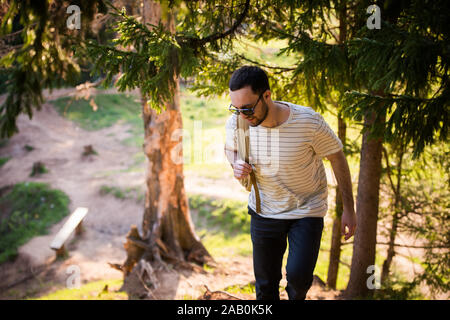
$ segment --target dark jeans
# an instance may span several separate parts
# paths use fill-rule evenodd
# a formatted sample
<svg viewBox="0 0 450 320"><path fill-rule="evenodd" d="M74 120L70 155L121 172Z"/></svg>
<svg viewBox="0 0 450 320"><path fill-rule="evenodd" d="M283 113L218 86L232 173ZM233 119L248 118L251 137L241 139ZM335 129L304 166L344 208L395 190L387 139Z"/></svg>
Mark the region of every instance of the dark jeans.
<svg viewBox="0 0 450 320"><path fill-rule="evenodd" d="M264 218L256 214L249 206L248 211L251 216L251 237L253 245L253 264L256 283L256 298L259 300L279 300L279 283L282 277L281 271L283 258L287 245L287 239L289 242L289 249L286 270L287 285L286 290L290 300L304 300L313 280L313 273L316 263L319 251L321 238L323 227L323 218L314 217L289 220Z"/></svg>

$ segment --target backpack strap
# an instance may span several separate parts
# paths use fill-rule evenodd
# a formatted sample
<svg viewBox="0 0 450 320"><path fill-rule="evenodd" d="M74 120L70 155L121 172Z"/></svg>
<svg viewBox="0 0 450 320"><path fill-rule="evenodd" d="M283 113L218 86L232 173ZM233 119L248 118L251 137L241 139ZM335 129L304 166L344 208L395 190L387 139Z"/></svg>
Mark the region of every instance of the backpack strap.
<svg viewBox="0 0 450 320"><path fill-rule="evenodd" d="M247 121L238 115L237 116L237 135L238 153L239 157L247 163L249 163L250 148L249 131L249 126ZM251 184L255 190L256 206L256 212L261 214L261 203L258 185L257 184L255 173L252 170L250 173L250 178Z"/></svg>

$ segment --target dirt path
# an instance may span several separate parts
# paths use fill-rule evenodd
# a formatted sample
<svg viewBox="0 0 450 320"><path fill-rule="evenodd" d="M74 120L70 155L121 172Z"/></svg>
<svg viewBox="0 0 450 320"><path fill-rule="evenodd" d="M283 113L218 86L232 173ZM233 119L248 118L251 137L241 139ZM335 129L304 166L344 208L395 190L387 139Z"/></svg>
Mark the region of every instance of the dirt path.
<svg viewBox="0 0 450 320"><path fill-rule="evenodd" d="M128 168L132 161L131 155L139 151L122 145L117 142L127 137L127 126L119 124L93 133L82 130L73 123L59 116L49 104L44 104L41 111L34 113L32 121L22 114L18 119L19 133L12 137L6 147L2 148L1 153L13 157L0 170L2 186L24 181L46 182L52 186L65 192L71 200L69 208L72 213L77 207L88 207L89 212L85 220L85 232L81 239L72 245L70 256L61 266L63 272L65 265L76 264L80 266L83 277L86 281L102 278L119 278L121 274L107 266L107 261L122 261L124 257L122 242L131 224L139 225L142 212L142 205L132 201L121 201L111 196L101 196L99 190L102 185L127 186L137 186L142 180L133 173L104 175L100 173L113 172ZM20 248L19 255L33 265L49 264L54 258L54 252L48 247L51 240L64 223L66 219L53 226L49 235L36 237ZM33 163L41 160L50 171L36 178L29 177ZM90 143L99 154L90 158L82 157L83 147ZM23 147L27 144L34 147L33 152L26 152Z"/></svg>
<svg viewBox="0 0 450 320"><path fill-rule="evenodd" d="M25 114L18 117L17 124L20 132L12 137L6 146L0 149L0 155L13 157L0 169L0 187L24 181L48 182L52 187L63 190L71 199L69 208L72 213L77 207L88 207L89 211L84 223L85 233L79 238L70 240L68 245L69 257L64 260L55 260L55 254L49 247L51 240L67 219L53 226L48 235L35 237L19 249L19 258L14 262L2 264L0 270L3 276L0 286L5 288L25 278L23 282L13 286L13 292L9 297L22 298L26 296L38 296L64 287L68 278L68 267L76 265L79 269L82 283L105 279L122 279L122 273L110 267L107 262L122 263L126 257L123 247L124 238L133 223L140 227L144 203L131 199L120 200L110 195L100 195L100 186L135 187L144 191L145 181L144 169L140 172L129 172L125 171L133 164L133 155L141 151L137 148L125 146L119 142L128 137L128 126L120 123L108 128L92 132L85 131L72 122L61 117L50 104L45 103L40 111L36 111L31 121ZM205 291L204 284L212 290L221 290L232 285L246 285L253 280L251 257L216 258L220 268L204 274L198 273L172 275L164 275L171 290L160 290L160 298L173 299L182 299L186 297L198 297ZM237 199L245 201L247 196L238 183L202 178L186 173L186 192L191 193L200 193L210 196L221 197L232 194ZM28 176L35 161L42 161L50 171L36 178ZM310 298L324 299L333 298L336 294L318 290L314 286L310 293ZM82 156L83 146L91 144L99 155L87 158ZM63 89L52 92L52 98L73 94L73 89ZM28 152L23 148L27 144L34 147L33 152ZM254 299L254 297L244 295L244 298Z"/></svg>

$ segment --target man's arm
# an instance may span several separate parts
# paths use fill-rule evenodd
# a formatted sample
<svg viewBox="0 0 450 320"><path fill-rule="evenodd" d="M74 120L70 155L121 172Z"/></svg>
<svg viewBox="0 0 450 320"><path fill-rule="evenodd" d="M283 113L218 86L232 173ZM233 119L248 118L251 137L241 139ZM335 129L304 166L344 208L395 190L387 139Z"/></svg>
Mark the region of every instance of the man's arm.
<svg viewBox="0 0 450 320"><path fill-rule="evenodd" d="M343 212L341 220L341 230L344 235L346 240L353 236L356 228L356 216L354 206L351 177L348 163L342 150L332 154L325 157L330 161L332 167L341 193L343 205ZM344 230L347 226L348 231Z"/></svg>

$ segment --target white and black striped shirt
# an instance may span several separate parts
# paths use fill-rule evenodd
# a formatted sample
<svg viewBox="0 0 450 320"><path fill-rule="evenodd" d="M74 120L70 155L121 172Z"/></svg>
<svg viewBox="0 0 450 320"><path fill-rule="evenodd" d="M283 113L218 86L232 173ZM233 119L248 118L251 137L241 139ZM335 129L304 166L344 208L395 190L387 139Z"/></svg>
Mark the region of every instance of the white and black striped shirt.
<svg viewBox="0 0 450 320"><path fill-rule="evenodd" d="M268 128L262 126L250 127L250 162L255 173L259 189L261 201L261 216L279 219L295 219L305 217L325 217L328 208L327 199L327 181L322 159L326 156L337 152L343 148L342 143L325 121L322 116L311 108L279 101L290 107L290 115L284 123L276 127ZM237 116L233 114L226 123L226 142L227 148L237 150L236 122ZM249 197L249 206L255 211L256 205L253 187Z"/></svg>

